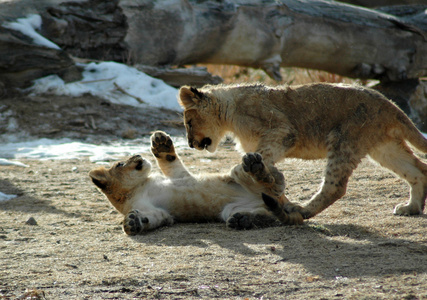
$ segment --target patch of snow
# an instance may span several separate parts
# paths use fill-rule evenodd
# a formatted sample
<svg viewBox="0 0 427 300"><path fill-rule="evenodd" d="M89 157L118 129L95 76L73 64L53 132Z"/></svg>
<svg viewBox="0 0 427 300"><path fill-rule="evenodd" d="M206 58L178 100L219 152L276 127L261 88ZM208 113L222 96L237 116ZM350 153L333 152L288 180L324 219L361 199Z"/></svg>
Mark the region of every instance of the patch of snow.
<svg viewBox="0 0 427 300"><path fill-rule="evenodd" d="M29 89L33 95L42 94L65 95L77 97L86 93L106 99L113 103L137 106L141 106L148 105L156 107L160 107L178 111L182 110L177 100L178 90L168 85L161 80L149 76L132 67L120 63L112 62L102 62L100 63L78 64L84 68L83 76L83 80L77 82L65 83L61 78L56 75L52 75L35 80L33 86ZM145 103L140 103L136 98L140 99ZM121 90L125 91L124 94Z"/></svg>
<svg viewBox="0 0 427 300"><path fill-rule="evenodd" d="M0 156L9 159L34 159L38 160L57 159L72 159L89 158L91 162L110 161L126 156L137 154L146 153L147 157L151 156L150 149L150 141L149 137L125 142L117 142L106 145L98 145L73 141L69 139L54 140L45 138L37 140L14 143L8 143L0 144ZM175 148L188 148L186 139L181 137L177 138L172 137L174 142Z"/></svg>
<svg viewBox="0 0 427 300"><path fill-rule="evenodd" d="M17 197L17 195L12 195L6 194L2 192L0 192L0 203L3 202L10 200Z"/></svg>
<svg viewBox="0 0 427 300"><path fill-rule="evenodd" d="M13 165L23 167L29 167L29 166L18 161L13 161L2 158L0 158L0 165Z"/></svg>
<svg viewBox="0 0 427 300"><path fill-rule="evenodd" d="M44 37L37 32L36 29L40 29L42 24L42 20L40 16L36 14L32 14L24 18L20 18L13 22L7 22L2 25L4 27L18 31L28 36L33 39L33 42L37 45L43 46L60 50L60 47L54 43Z"/></svg>

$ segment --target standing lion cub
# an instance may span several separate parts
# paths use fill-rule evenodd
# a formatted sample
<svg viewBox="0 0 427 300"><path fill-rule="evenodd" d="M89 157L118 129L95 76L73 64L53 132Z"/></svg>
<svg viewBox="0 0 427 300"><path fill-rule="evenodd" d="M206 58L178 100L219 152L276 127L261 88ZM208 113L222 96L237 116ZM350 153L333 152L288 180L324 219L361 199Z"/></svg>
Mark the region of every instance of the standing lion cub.
<svg viewBox="0 0 427 300"><path fill-rule="evenodd" d="M89 175L96 186L100 188L115 208L125 216L123 226L125 233L129 235L134 235L166 225L172 225L175 221L182 222L226 221L227 227L237 229L245 229L278 225L277 218L267 211L261 198L261 193L265 192L264 187L253 178L249 170L265 170L261 157L257 155L249 154L243 157L242 164L234 167L229 175L214 175L203 177L195 177L186 169L176 153L171 139L165 132L157 131L151 137L153 154L156 158L159 167L165 176L156 176L151 174L151 164L139 155L133 156L126 161L118 162L108 169L100 167L90 171Z"/></svg>
<svg viewBox="0 0 427 300"><path fill-rule="evenodd" d="M269 190L268 194L274 197L263 196L266 204L274 208L276 213L285 216L291 211L300 213L303 218L308 219L322 211L344 195L349 177L364 157L368 155L380 164L394 172L408 183L411 189L409 203L396 206L394 213L400 215L422 214L427 194L427 164L416 158L406 142L427 154L427 140L400 109L381 94L373 90L360 86L337 84L317 83L307 85L270 87L259 84L206 86L200 89L181 87L178 100L184 109L184 118L189 146L201 150L215 151L220 141L227 132L233 132L244 152L255 152L261 154L265 164L263 175L253 175ZM327 158L327 164L321 189L304 207L292 206L283 196L283 175L272 166L285 157L307 159L316 159Z"/></svg>

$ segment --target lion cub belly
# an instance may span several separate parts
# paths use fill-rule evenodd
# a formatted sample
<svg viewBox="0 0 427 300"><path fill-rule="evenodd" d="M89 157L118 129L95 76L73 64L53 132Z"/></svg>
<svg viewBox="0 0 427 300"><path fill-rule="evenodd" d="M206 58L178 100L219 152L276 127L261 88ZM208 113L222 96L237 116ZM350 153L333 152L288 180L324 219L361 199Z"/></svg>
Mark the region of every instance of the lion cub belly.
<svg viewBox="0 0 427 300"><path fill-rule="evenodd" d="M307 160L320 159L326 158L327 154L327 149L325 145L319 145L313 142L313 143L305 145L298 146L292 149L287 153L286 153L284 157L292 158L307 159Z"/></svg>
<svg viewBox="0 0 427 300"><path fill-rule="evenodd" d="M133 204L134 209L144 210L148 207L156 207L164 210L170 213L177 222L195 222L218 221L225 206L232 202L237 202L241 199L248 201L253 198L259 199L255 196L249 193L241 186L232 181L223 181L221 176L203 176L195 178L181 178L172 180L159 178L146 187L140 194L136 195L137 200Z"/></svg>
<svg viewBox="0 0 427 300"><path fill-rule="evenodd" d="M241 153L258 152L262 148L269 148L275 152L275 156L282 158L295 158L311 160L314 159L321 159L326 158L327 154L327 148L325 143L317 140L313 140L297 141L293 147L289 148L283 147L284 148L269 147L266 145L259 145L259 139L251 138L253 139L247 139L243 141L239 139L236 147ZM280 137L272 137L273 140L280 140Z"/></svg>

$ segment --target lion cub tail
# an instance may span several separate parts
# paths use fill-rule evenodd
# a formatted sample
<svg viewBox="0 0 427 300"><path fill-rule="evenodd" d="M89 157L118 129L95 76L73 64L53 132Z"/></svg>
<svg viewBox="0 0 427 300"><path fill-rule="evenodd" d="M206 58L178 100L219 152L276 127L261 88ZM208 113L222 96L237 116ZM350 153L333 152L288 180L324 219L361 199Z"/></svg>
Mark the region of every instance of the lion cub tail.
<svg viewBox="0 0 427 300"><path fill-rule="evenodd" d="M398 137L408 141L408 142L420 151L424 153L427 153L427 136L424 136L417 128L409 118L405 115L404 119L400 118L400 124L401 124L399 132Z"/></svg>
<svg viewBox="0 0 427 300"><path fill-rule="evenodd" d="M284 204L290 203L283 194L282 197L286 199L281 199L278 200L266 194L262 193L262 198L266 206L278 219L282 224L289 225L298 225L303 224L303 218L300 213L296 212L288 212L286 209ZM279 203L280 200L286 203Z"/></svg>

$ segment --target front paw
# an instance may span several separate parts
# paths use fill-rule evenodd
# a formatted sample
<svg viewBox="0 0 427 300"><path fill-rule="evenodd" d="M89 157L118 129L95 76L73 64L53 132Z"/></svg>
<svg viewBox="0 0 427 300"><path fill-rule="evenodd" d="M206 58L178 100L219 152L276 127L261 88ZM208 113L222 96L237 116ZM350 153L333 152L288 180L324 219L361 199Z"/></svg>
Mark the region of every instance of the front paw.
<svg viewBox="0 0 427 300"><path fill-rule="evenodd" d="M154 156L158 158L164 158L169 161L173 161L177 158L176 157L174 146L171 137L164 132L160 131L155 131L151 137L151 143L152 145L151 150Z"/></svg>
<svg viewBox="0 0 427 300"><path fill-rule="evenodd" d="M285 212L288 213L291 220L290 223L293 224L298 224L298 222L302 222L302 220L311 218L313 214L310 210L299 205L293 204L294 203L290 203L284 206L284 208Z"/></svg>
<svg viewBox="0 0 427 300"><path fill-rule="evenodd" d="M142 216L138 210L131 210L125 217L123 225L123 229L126 234L129 235L133 236L138 234L144 231L144 229L148 227L149 222L148 218Z"/></svg>
<svg viewBox="0 0 427 300"><path fill-rule="evenodd" d="M259 181L261 181L265 183L273 183L274 181L274 177L267 171L262 158L261 154L257 153L248 153L243 156L242 161L242 166L245 172L247 172L251 174Z"/></svg>

